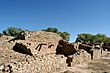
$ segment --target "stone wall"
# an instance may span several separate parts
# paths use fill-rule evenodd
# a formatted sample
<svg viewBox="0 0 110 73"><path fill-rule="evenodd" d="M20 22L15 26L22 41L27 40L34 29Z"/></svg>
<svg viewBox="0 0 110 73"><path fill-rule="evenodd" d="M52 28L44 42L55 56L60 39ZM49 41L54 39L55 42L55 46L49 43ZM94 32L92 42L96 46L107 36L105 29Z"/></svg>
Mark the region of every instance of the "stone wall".
<svg viewBox="0 0 110 73"><path fill-rule="evenodd" d="M96 59L100 59L102 56L102 51L103 53L102 49L94 49L93 52L93 59L95 60Z"/></svg>
<svg viewBox="0 0 110 73"><path fill-rule="evenodd" d="M57 46L59 41L60 39L61 41L61 37L57 34L49 32L37 31L39 32L26 32L22 37L24 36L26 38L24 39L19 38L20 36L16 38L11 39L0 44L0 73L5 73L3 72L8 73L50 73L60 70L65 69L67 67L66 62L66 57L65 57L61 55L55 55Z"/></svg>
<svg viewBox="0 0 110 73"><path fill-rule="evenodd" d="M8 73L50 73L65 69L67 66L66 67L66 63L65 60L66 62L66 57L59 55L57 55L57 56L53 54L49 55L43 55L37 54L36 57L32 58L34 57L27 55L27 56L22 54L16 53L14 53L10 52L14 55L9 55L8 57L8 55L3 58L3 57L1 58L2 62L0 62L0 73L5 73L3 72ZM15 56L16 55L18 56Z"/></svg>
<svg viewBox="0 0 110 73"><path fill-rule="evenodd" d="M40 52L40 54L44 54L55 53L56 51L56 50L59 40L63 39L59 36L59 35L54 33L42 31L36 31L32 32L26 32L22 34L21 35L22 37L23 35L25 40L21 39L20 41L20 36L11 40L10 39L10 43L11 45L14 41L15 44L18 43L25 46L26 47L28 48L26 49L30 49L33 55L36 54L38 53L36 52Z"/></svg>
<svg viewBox="0 0 110 73"><path fill-rule="evenodd" d="M103 48L100 46L96 46L92 44L74 43L69 43L63 40L62 39L59 35L54 33L42 31L36 31L32 32L27 32L23 33L17 37L15 38L9 39L11 38L7 38L7 36L3 37L0 38L0 73L47 73L58 72L59 70L63 70L69 66L70 67L72 67L77 64L82 64L91 61L93 58L93 60L100 59L101 57L106 55L106 51L103 51ZM5 39L2 39L3 38Z"/></svg>
<svg viewBox="0 0 110 73"><path fill-rule="evenodd" d="M73 67L78 64L81 64L91 61L91 55L85 51L84 50L80 50L80 51L72 55L68 56L66 62L67 62L67 66L72 67Z"/></svg>

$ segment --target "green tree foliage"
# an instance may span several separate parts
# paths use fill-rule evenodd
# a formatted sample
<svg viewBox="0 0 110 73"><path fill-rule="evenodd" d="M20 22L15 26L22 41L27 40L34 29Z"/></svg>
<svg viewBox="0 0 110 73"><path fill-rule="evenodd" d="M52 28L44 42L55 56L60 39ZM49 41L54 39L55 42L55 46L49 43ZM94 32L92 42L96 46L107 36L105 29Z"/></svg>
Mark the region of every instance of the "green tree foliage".
<svg viewBox="0 0 110 73"><path fill-rule="evenodd" d="M82 33L84 34L78 34L78 36L76 40L76 42L92 42L93 40L92 39L93 35L89 34Z"/></svg>
<svg viewBox="0 0 110 73"><path fill-rule="evenodd" d="M48 28L44 31L51 32L57 33L58 31L58 29L56 28L52 28L50 27Z"/></svg>
<svg viewBox="0 0 110 73"><path fill-rule="evenodd" d="M105 36L107 35L102 34L98 34L94 35L85 33L81 34L78 34L78 37L76 38L76 42L93 42L97 43L106 42L110 42L110 37Z"/></svg>
<svg viewBox="0 0 110 73"><path fill-rule="evenodd" d="M0 33L0 37L1 36L4 34Z"/></svg>
<svg viewBox="0 0 110 73"><path fill-rule="evenodd" d="M68 32L62 32L59 34L64 40L69 41L70 35Z"/></svg>
<svg viewBox="0 0 110 73"><path fill-rule="evenodd" d="M103 34L96 34L94 37L94 41L97 42L102 43L100 42L105 42L105 40L109 37L105 37L107 36Z"/></svg>
<svg viewBox="0 0 110 73"><path fill-rule="evenodd" d="M8 28L2 32L4 34L2 35L12 36L16 37L17 36L22 32L26 31L20 28L12 27L10 27Z"/></svg>
<svg viewBox="0 0 110 73"><path fill-rule="evenodd" d="M64 40L69 41L70 35L68 32L59 32L57 28L54 28L50 27L45 30L42 31L44 31L56 33L60 35Z"/></svg>

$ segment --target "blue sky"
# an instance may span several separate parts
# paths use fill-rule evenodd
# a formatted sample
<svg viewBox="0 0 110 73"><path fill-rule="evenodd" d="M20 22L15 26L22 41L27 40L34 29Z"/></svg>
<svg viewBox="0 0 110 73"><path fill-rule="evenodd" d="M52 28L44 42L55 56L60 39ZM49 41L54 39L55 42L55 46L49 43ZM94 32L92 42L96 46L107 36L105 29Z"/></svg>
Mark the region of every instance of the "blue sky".
<svg viewBox="0 0 110 73"><path fill-rule="evenodd" d="M59 29L59 31L66 31L70 33L71 35L70 41L74 41L76 39L77 35L77 34L84 33L88 33L95 34L100 33L105 34L108 36L110 36L109 27L110 29L110 0L0 0L0 32L8 27L14 26L20 28L31 30L38 30L45 29L48 27L54 27Z"/></svg>

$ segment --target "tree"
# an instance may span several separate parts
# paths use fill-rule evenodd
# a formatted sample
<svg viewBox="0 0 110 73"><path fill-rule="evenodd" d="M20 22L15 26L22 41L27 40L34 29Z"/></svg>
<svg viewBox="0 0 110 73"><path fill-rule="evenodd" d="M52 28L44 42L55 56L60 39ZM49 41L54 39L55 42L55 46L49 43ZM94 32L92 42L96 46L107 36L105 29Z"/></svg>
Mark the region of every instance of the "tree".
<svg viewBox="0 0 110 73"><path fill-rule="evenodd" d="M105 36L107 35L101 34L97 34L95 35L94 36L94 41L100 43L105 41L108 37Z"/></svg>
<svg viewBox="0 0 110 73"><path fill-rule="evenodd" d="M50 27L49 28L42 30L44 31L56 33L60 35L64 40L69 41L70 35L68 32L61 32L57 30L59 29Z"/></svg>
<svg viewBox="0 0 110 73"><path fill-rule="evenodd" d="M67 41L69 41L70 35L68 32L63 32L58 34L60 35L60 36Z"/></svg>
<svg viewBox="0 0 110 73"><path fill-rule="evenodd" d="M78 37L76 38L76 42L93 42L93 35L84 33L82 34L78 34Z"/></svg>
<svg viewBox="0 0 110 73"><path fill-rule="evenodd" d="M14 36L15 37L19 35L20 33L26 31L20 28L12 27L10 27L8 28L2 32L4 35L10 36Z"/></svg>
<svg viewBox="0 0 110 73"><path fill-rule="evenodd" d="M107 37L104 41L106 44L107 42L110 43L110 37Z"/></svg>
<svg viewBox="0 0 110 73"><path fill-rule="evenodd" d="M1 36L4 34L0 33L0 37Z"/></svg>
<svg viewBox="0 0 110 73"><path fill-rule="evenodd" d="M51 32L57 33L58 31L58 29L56 28L52 28L50 27L48 28L44 31Z"/></svg>
<svg viewBox="0 0 110 73"><path fill-rule="evenodd" d="M106 42L110 42L110 37L105 36L107 35L102 34L98 34L94 35L85 33L81 34L78 34L78 37L76 38L76 42L93 42L97 43Z"/></svg>

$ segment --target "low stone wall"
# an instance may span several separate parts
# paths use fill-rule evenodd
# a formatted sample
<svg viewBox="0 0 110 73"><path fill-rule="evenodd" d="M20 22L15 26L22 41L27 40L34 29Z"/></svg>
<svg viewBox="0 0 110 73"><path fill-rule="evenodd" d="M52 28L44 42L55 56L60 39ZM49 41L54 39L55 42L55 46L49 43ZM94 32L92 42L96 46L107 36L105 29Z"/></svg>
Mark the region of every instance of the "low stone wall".
<svg viewBox="0 0 110 73"><path fill-rule="evenodd" d="M100 59L102 56L102 49L94 49L93 52L93 60L98 59Z"/></svg>
<svg viewBox="0 0 110 73"><path fill-rule="evenodd" d="M77 64L83 64L83 63L91 61L91 55L85 51L83 50L82 49L79 53L75 53L74 55L69 56L69 58L73 59L69 61L70 60L68 60L69 62L68 61L68 66L70 63L72 67L73 66Z"/></svg>
<svg viewBox="0 0 110 73"><path fill-rule="evenodd" d="M8 58L8 55L7 58L9 59L6 59L6 56L4 61L2 61L2 64L0 61L0 66L1 70L0 68L0 73L5 73L3 72L8 73L50 73L65 69L67 67L66 64L66 57L65 57L61 55L57 55L57 56L53 54L49 55L42 55L38 54L35 56L34 57L34 58L28 55L27 56L25 55L20 54L22 55L20 55L16 53L16 55L19 55L15 58L13 55L12 58ZM2 57L1 59L3 59Z"/></svg>

